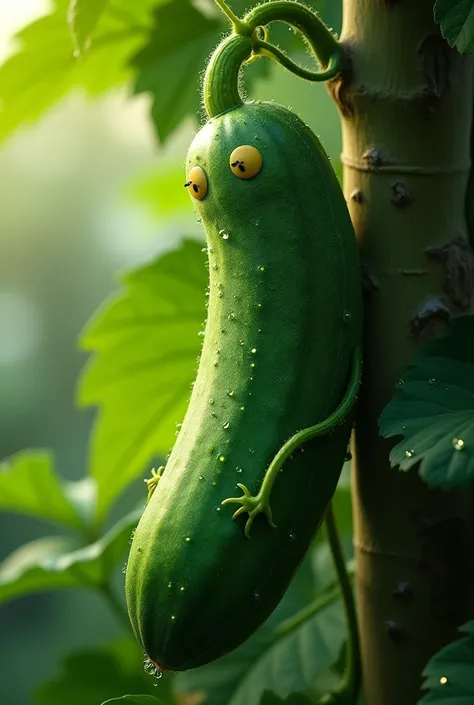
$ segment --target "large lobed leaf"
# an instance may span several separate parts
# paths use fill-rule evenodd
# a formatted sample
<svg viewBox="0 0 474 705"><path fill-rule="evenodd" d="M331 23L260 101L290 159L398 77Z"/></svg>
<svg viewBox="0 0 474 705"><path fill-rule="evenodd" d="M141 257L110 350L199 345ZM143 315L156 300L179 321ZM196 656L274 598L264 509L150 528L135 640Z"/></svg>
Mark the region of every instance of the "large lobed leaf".
<svg viewBox="0 0 474 705"><path fill-rule="evenodd" d="M154 24L147 44L133 59L132 64L138 73L134 88L136 93L148 92L153 97L152 116L160 141L165 141L187 115L195 115L200 111L201 89L201 75L205 67L208 57L219 42L223 33L230 30L229 21L221 12L203 14L199 10L199 5L188 0L173 1L157 8L154 14ZM262 60L249 67L247 74L247 85L251 85L252 79L268 75L269 61ZM238 12L243 10L247 3L239 2L233 4L233 8Z"/></svg>
<svg viewBox="0 0 474 705"><path fill-rule="evenodd" d="M113 5L105 9L104 0L94 0L95 7L104 6L104 12L95 14L91 0L76 0L76 14L81 10L78 16L80 41L81 45L85 42L87 33L94 32L88 53L80 58L75 57L70 29L67 23L68 0L55 0L52 11L23 28L16 36L17 51L0 66L0 141L12 134L19 127L34 122L73 89L79 87L83 89L90 95L98 95L128 81L132 73L128 60L148 38L149 12L160 0L114 0ZM92 13L81 13L85 3L91 8Z"/></svg>
<svg viewBox="0 0 474 705"><path fill-rule="evenodd" d="M0 510L28 515L79 531L83 530L88 522L88 514L93 503L93 487L84 481L76 482L67 482L59 478L55 472L52 456L46 451L32 450L18 453L0 463Z"/></svg>
<svg viewBox="0 0 474 705"><path fill-rule="evenodd" d="M103 517L111 504L126 486L144 472L152 459L167 452L174 442L177 423L182 421L189 399L191 385L195 375L202 340L198 335L206 315L205 294L208 279L204 255L198 242L187 240L178 249L163 256L153 263L134 272L123 279L126 291L112 297L99 311L88 326L82 338L82 346L94 354L81 379L79 397L81 405L99 405L91 445L91 472L98 486L98 518Z"/></svg>
<svg viewBox="0 0 474 705"><path fill-rule="evenodd" d="M469 705L474 702L474 621L471 621L461 627L460 631L466 635L461 639L448 645L442 649L430 660L423 673L425 680L422 688L430 691L419 701L419 705Z"/></svg>
<svg viewBox="0 0 474 705"><path fill-rule="evenodd" d="M80 53L87 48L91 40L91 36L97 25L101 16L109 3L109 0L71 0L68 9L68 17L76 43L77 47Z"/></svg>
<svg viewBox="0 0 474 705"><path fill-rule="evenodd" d="M390 455L390 463L405 471L418 464L420 476L431 486L446 489L469 484L474 478L474 316L463 316L453 322L448 335L433 339L423 346L411 361L409 369L399 381L396 394L383 411L379 423L381 436L388 437L400 435L405 439L393 448Z"/></svg>
<svg viewBox="0 0 474 705"><path fill-rule="evenodd" d="M141 512L134 512L125 517L100 539L88 545L81 545L77 538L64 536L44 537L24 544L0 564L0 603L31 593L68 587L83 588L100 588L106 585L118 562L125 558L132 529L136 526Z"/></svg>
<svg viewBox="0 0 474 705"><path fill-rule="evenodd" d="M474 53L474 0L436 0L434 7L434 17L436 22L440 25L441 31L443 36L451 47L456 47L460 53Z"/></svg>

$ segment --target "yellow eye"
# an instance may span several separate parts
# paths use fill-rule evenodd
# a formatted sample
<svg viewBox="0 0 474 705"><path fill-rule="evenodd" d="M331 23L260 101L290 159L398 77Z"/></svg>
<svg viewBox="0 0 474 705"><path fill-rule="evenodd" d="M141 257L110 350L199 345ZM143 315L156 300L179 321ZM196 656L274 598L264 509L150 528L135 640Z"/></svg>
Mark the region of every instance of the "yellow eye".
<svg viewBox="0 0 474 705"><path fill-rule="evenodd" d="M259 173L262 167L262 155L255 147L248 145L242 145L233 150L230 156L230 167L233 174L239 178L244 179L251 179Z"/></svg>
<svg viewBox="0 0 474 705"><path fill-rule="evenodd" d="M196 166L191 169L188 176L188 180L185 185L192 197L198 200L203 200L207 193L207 178L203 168Z"/></svg>

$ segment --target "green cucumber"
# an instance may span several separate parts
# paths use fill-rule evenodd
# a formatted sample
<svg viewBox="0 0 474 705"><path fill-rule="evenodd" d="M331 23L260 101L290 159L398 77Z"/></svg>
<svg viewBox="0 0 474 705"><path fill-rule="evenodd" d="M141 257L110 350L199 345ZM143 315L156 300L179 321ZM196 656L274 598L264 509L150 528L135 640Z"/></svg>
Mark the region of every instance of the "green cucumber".
<svg viewBox="0 0 474 705"><path fill-rule="evenodd" d="M341 189L319 140L297 115L276 103L243 103L237 90L238 68L252 54L252 38L248 35L226 38L210 60L204 88L205 102L211 119L196 136L187 155L187 186L206 231L210 278L208 315L199 367L185 419L162 476L156 474L149 485L150 499L135 532L126 573L126 594L129 614L136 637L157 669L183 670L200 666L236 648L264 622L282 598L323 519L339 477L351 432L353 404L359 381L362 307L358 255L353 229Z"/></svg>

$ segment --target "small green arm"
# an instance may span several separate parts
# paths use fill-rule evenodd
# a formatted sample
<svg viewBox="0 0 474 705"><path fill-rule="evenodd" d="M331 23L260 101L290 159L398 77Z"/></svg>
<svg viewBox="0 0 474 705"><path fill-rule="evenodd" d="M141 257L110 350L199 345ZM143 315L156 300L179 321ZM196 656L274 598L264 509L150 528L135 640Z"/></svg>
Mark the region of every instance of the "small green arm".
<svg viewBox="0 0 474 705"><path fill-rule="evenodd" d="M361 350L358 346L354 351L350 381L344 397L334 412L329 415L325 420L315 425L302 430L293 435L280 449L272 461L265 474L261 487L256 495L252 495L246 486L241 483L236 484L244 493L241 497L229 498L222 501L222 505L235 503L243 505L233 514L233 520L247 511L249 515L245 527L245 535L249 539L251 526L256 516L260 513L264 513L270 525L275 528L270 503L270 497L273 486L280 470L286 461L299 446L316 437L323 435L342 423L355 402L360 382L362 363Z"/></svg>

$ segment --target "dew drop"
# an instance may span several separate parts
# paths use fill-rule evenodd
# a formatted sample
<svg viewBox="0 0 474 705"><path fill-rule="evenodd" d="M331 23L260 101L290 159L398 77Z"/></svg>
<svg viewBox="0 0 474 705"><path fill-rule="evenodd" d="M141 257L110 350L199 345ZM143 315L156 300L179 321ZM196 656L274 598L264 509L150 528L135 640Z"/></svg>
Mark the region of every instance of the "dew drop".
<svg viewBox="0 0 474 705"><path fill-rule="evenodd" d="M227 318L228 318L229 321L233 321L236 320L236 316L235 313L230 313Z"/></svg>
<svg viewBox="0 0 474 705"><path fill-rule="evenodd" d="M256 590L253 594L254 599L258 601L260 599L260 595Z"/></svg>
<svg viewBox="0 0 474 705"><path fill-rule="evenodd" d="M202 481L204 480L204 477L201 473L198 477L199 480Z"/></svg>
<svg viewBox="0 0 474 705"><path fill-rule="evenodd" d="M255 368L255 364L253 361L251 364L250 362L250 367L253 368Z"/></svg>
<svg viewBox="0 0 474 705"><path fill-rule="evenodd" d="M234 397L235 393L235 391L233 390L229 390L228 389L227 394L230 397Z"/></svg>
<svg viewBox="0 0 474 705"><path fill-rule="evenodd" d="M185 591L185 587L184 586L180 586L180 591L183 592Z"/></svg>
<svg viewBox="0 0 474 705"><path fill-rule="evenodd" d="M223 424L223 429L225 430L229 429L230 425L230 423L231 422L227 421Z"/></svg>
<svg viewBox="0 0 474 705"><path fill-rule="evenodd" d="M192 539L188 536L184 538L185 542L189 543L191 540Z"/></svg>
<svg viewBox="0 0 474 705"><path fill-rule="evenodd" d="M349 311L345 311L343 315L343 320L346 322L350 322L352 318L352 316L350 312Z"/></svg>
<svg viewBox="0 0 474 705"><path fill-rule="evenodd" d="M430 378L428 381L430 385L435 386L439 386L439 381L435 378Z"/></svg>
<svg viewBox="0 0 474 705"><path fill-rule="evenodd" d="M178 431L179 430L182 428L182 423L176 423L176 427Z"/></svg>
<svg viewBox="0 0 474 705"><path fill-rule="evenodd" d="M218 266L215 262L214 264L213 262L212 267L213 270L217 270L218 268Z"/></svg>
<svg viewBox="0 0 474 705"><path fill-rule="evenodd" d="M258 303L257 306L257 308L261 309L262 308L262 304L260 303Z"/></svg>
<svg viewBox="0 0 474 705"><path fill-rule="evenodd" d="M206 253L207 251L207 247L203 247L202 249L201 247L201 252Z"/></svg>
<svg viewBox="0 0 474 705"><path fill-rule="evenodd" d="M215 403L214 399L212 398L209 399L209 404L212 405Z"/></svg>
<svg viewBox="0 0 474 705"><path fill-rule="evenodd" d="M221 511L221 507L217 507L216 510L216 512L220 512Z"/></svg>
<svg viewBox="0 0 474 705"><path fill-rule="evenodd" d="M172 583L170 580L168 583L168 588L171 588L172 587Z"/></svg>
<svg viewBox="0 0 474 705"><path fill-rule="evenodd" d="M401 377L397 382L397 386L402 386L404 385L404 381Z"/></svg>
<svg viewBox="0 0 474 705"><path fill-rule="evenodd" d="M236 469L237 473L242 473L242 471L243 471L241 467L237 467Z"/></svg>
<svg viewBox="0 0 474 705"><path fill-rule="evenodd" d="M461 438L454 437L452 440L452 444L455 450L461 451L461 450L465 449L465 443L463 439Z"/></svg>
<svg viewBox="0 0 474 705"><path fill-rule="evenodd" d="M172 621L176 620L176 616L175 615L171 615L171 619Z"/></svg>
<svg viewBox="0 0 474 705"><path fill-rule="evenodd" d="M439 681L441 685L445 685L448 681L448 678L446 676L442 676Z"/></svg>
<svg viewBox="0 0 474 705"><path fill-rule="evenodd" d="M222 228L219 232L219 234L223 240L228 240L229 238L229 233L228 233L223 229Z"/></svg>
<svg viewBox="0 0 474 705"><path fill-rule="evenodd" d="M225 456L223 455L219 455L218 459L220 462L224 462L225 460Z"/></svg>
<svg viewBox="0 0 474 705"><path fill-rule="evenodd" d="M415 451L412 449L408 450L406 450L404 455L406 456L404 457L410 458L414 456L415 455Z"/></svg>
<svg viewBox="0 0 474 705"><path fill-rule="evenodd" d="M255 347L251 349L251 353L254 354L256 354L257 350Z"/></svg>
<svg viewBox="0 0 474 705"><path fill-rule="evenodd" d="M296 541L296 537L297 539L295 532L292 530L291 529L288 533L288 537L291 542L292 542Z"/></svg>
<svg viewBox="0 0 474 705"><path fill-rule="evenodd" d="M345 461L346 462L352 460L352 454L350 450L348 449L347 448L344 459Z"/></svg>
<svg viewBox="0 0 474 705"><path fill-rule="evenodd" d="M240 406L239 409L242 413L245 409L245 408L244 406Z"/></svg>
<svg viewBox="0 0 474 705"><path fill-rule="evenodd" d="M213 483L212 481L212 486L216 486L217 484L218 483L214 481Z"/></svg>

